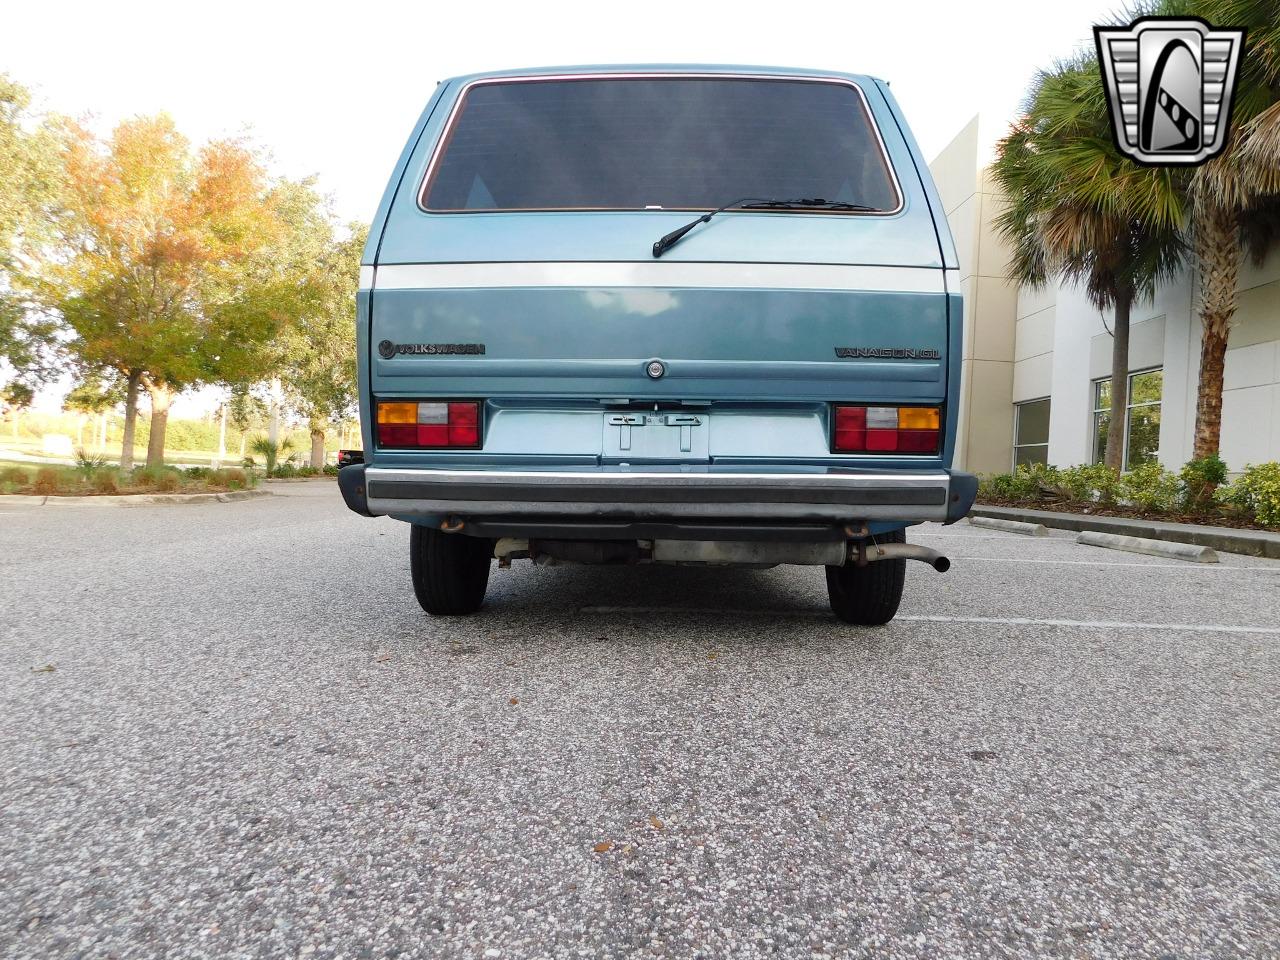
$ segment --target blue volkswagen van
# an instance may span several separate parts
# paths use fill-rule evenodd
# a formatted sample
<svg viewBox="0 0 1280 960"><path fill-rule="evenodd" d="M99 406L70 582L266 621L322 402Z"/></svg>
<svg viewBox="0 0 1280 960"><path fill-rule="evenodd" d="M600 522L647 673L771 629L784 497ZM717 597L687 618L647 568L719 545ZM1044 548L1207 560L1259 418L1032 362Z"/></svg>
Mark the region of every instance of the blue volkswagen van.
<svg viewBox="0 0 1280 960"><path fill-rule="evenodd" d="M779 68L632 66L528 70L468 76L440 83L407 142L374 220L361 270L357 328L364 462L341 469L339 486L350 509L367 516L387 515L409 522L412 586L428 614L465 615L481 607L492 567L526 559L542 563L806 564L825 568L832 609L845 622L867 625L890 621L899 606L908 558L946 570L946 557L905 541L904 528L925 521L953 522L966 514L976 494L976 478L951 469L959 391L962 310L953 245L930 175L886 84L870 77Z"/></svg>

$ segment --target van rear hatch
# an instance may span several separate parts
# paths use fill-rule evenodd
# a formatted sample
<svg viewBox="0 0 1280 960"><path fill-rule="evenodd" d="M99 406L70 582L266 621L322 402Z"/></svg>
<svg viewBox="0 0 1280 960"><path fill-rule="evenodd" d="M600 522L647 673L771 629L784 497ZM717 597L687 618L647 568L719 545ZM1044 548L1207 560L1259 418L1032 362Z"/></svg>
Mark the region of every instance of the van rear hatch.
<svg viewBox="0 0 1280 960"><path fill-rule="evenodd" d="M368 284L369 392L373 397L441 397L620 404L644 402L785 404L852 401L942 404L947 396L950 329L942 247L912 152L877 84L843 78L757 74L638 74L492 77L454 83L440 94L394 189ZM738 200L775 206L728 210L699 225L659 259L652 256L653 241L708 211Z"/></svg>
<svg viewBox="0 0 1280 960"><path fill-rule="evenodd" d="M941 399L944 395L947 316L941 269L669 262L629 264L528 262L384 267L378 270L372 328L374 384L376 392L492 397L513 395L591 398L676 398L693 400L832 399ZM651 361L661 362L661 376L652 376Z"/></svg>

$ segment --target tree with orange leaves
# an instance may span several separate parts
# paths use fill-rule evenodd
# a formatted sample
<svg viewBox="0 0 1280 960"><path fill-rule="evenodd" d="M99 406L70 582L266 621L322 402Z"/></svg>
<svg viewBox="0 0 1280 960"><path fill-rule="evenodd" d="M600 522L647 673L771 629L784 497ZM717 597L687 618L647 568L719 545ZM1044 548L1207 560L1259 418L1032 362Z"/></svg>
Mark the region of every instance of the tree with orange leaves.
<svg viewBox="0 0 1280 960"><path fill-rule="evenodd" d="M213 141L195 152L166 115L136 118L120 124L104 144L79 125L66 123L63 140L67 187L64 214L60 220L66 255L44 270L39 284L45 305L64 319L72 337L67 347L85 368L117 371L125 387L126 405L121 466L131 468L139 389L146 389L152 405L147 467L162 465L168 409L178 391L205 383L243 383L262 378L263 343L271 340L303 310L308 297L306 272L280 251L290 249L296 211L290 183L272 179L251 147L242 140Z"/></svg>

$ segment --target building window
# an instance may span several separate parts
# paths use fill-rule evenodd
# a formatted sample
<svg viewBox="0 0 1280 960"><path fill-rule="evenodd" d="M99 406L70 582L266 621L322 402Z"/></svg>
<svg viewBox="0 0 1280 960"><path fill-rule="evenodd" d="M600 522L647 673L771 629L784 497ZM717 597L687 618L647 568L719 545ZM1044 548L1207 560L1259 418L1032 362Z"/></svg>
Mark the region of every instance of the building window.
<svg viewBox="0 0 1280 960"><path fill-rule="evenodd" d="M1050 400L1047 398L1015 404L1014 465L1047 464L1050 409Z"/></svg>
<svg viewBox="0 0 1280 960"><path fill-rule="evenodd" d="M1123 463L1126 470L1154 460L1158 457L1161 410L1162 370L1158 369L1130 374L1124 441ZM1098 464L1104 461L1110 425L1111 382L1108 377L1094 382L1094 400L1093 423L1094 442L1093 461Z"/></svg>

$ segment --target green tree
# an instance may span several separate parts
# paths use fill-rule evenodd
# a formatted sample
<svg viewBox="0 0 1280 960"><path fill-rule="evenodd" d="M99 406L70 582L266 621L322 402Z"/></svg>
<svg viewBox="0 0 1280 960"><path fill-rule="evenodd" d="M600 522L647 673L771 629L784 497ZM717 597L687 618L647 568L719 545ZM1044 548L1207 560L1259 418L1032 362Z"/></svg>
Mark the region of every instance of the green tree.
<svg viewBox="0 0 1280 960"><path fill-rule="evenodd" d="M15 442L19 437L20 413L30 407L34 400L35 390L28 384L15 381L8 384L0 390L0 400L3 404L3 408L11 420L12 437Z"/></svg>
<svg viewBox="0 0 1280 960"><path fill-rule="evenodd" d="M82 372L78 381L68 393L63 402L64 409L86 416L98 416L100 432L100 443L105 443L106 422L107 414L124 400L123 389L115 372L110 370L100 372L94 371ZM82 420L80 428L82 434L84 425ZM78 446L83 446L82 435Z"/></svg>
<svg viewBox="0 0 1280 960"><path fill-rule="evenodd" d="M163 463L165 431L171 400L181 389L208 382L230 382L258 377L259 344L273 338L301 307L297 279L278 268L275 254L291 230L283 209L289 186L269 178L258 156L241 140L214 141L195 152L167 116L137 118L118 125L105 145L75 124L67 124L62 140L69 187L61 234L67 254L43 272L40 287L45 304L63 318L74 335L67 346L84 367L116 370L124 386L126 412L121 465L131 467L139 388L147 390L151 403L147 465Z"/></svg>
<svg viewBox="0 0 1280 960"><path fill-rule="evenodd" d="M46 378L52 369L50 356L56 324L36 308L26 295L27 284L47 249L57 201L62 185L57 140L48 124L31 114L29 92L0 72L0 360L18 380L35 383Z"/></svg>
<svg viewBox="0 0 1280 960"><path fill-rule="evenodd" d="M309 308L284 333L279 342L281 376L292 408L307 423L311 442L311 467L324 467L326 427L340 423L350 416L357 400L354 320L360 258L368 232L367 225L351 224L346 239L330 239L312 274Z"/></svg>
<svg viewBox="0 0 1280 960"><path fill-rule="evenodd" d="M996 225L1012 247L1011 278L1036 287L1056 276L1081 283L1095 308L1113 311L1110 419L1104 463L1116 470L1123 469L1123 436L1127 404L1129 326L1132 306L1153 294L1157 283L1173 275L1181 261L1184 247L1178 231L1185 217L1183 196L1169 171L1141 167L1124 158L1114 147L1095 57L1084 55L1038 75L1018 121L998 146L993 172L1009 203Z"/></svg>

